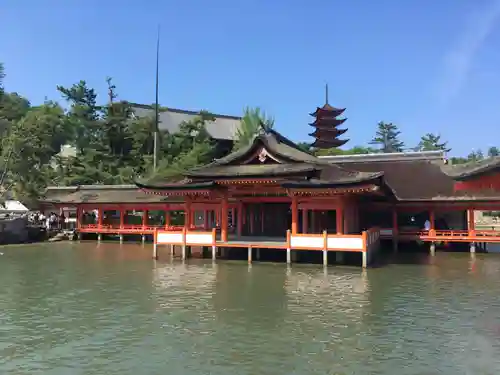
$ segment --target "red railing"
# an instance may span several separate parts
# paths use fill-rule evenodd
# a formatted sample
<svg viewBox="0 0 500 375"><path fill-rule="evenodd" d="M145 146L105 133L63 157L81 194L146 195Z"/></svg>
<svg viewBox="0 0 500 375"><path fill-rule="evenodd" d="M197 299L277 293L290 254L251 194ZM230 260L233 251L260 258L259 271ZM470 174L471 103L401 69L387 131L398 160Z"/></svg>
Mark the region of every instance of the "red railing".
<svg viewBox="0 0 500 375"><path fill-rule="evenodd" d="M398 238L415 239L419 239L425 241L471 241L469 242L491 240L496 242L500 241L500 231L494 230L432 230L404 230L398 232ZM390 228L386 228L381 231L387 231L391 230ZM384 236L388 238L388 235Z"/></svg>

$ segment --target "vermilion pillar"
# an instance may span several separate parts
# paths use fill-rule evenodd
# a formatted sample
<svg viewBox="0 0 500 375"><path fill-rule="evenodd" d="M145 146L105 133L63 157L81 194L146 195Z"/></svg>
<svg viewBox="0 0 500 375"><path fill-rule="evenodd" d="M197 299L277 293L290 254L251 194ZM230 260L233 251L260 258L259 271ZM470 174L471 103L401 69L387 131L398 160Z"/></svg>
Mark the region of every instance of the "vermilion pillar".
<svg viewBox="0 0 500 375"><path fill-rule="evenodd" d="M224 196L221 203L221 239L223 242L227 242L228 238L228 200L227 195L224 195Z"/></svg>
<svg viewBox="0 0 500 375"><path fill-rule="evenodd" d="M148 222L148 210L143 210L142 223L143 228L145 228L147 226Z"/></svg>
<svg viewBox="0 0 500 375"><path fill-rule="evenodd" d="M166 227L170 226L170 212L171 211L167 210L165 212L165 227L168 228Z"/></svg>
<svg viewBox="0 0 500 375"><path fill-rule="evenodd" d="M120 228L124 228L125 221L125 217L126 209L124 207L120 207L119 209L120 215Z"/></svg>
<svg viewBox="0 0 500 375"><path fill-rule="evenodd" d="M291 233L293 234L297 234L298 232L298 200L296 196L292 196L291 209L292 216Z"/></svg>
<svg viewBox="0 0 500 375"><path fill-rule="evenodd" d="M341 202L339 202L337 207L336 210L336 230L337 234L343 234L344 232L344 221L343 206Z"/></svg>
<svg viewBox="0 0 500 375"><path fill-rule="evenodd" d="M395 207L393 207L392 212L392 233L393 251L394 253L398 252L398 231L399 233L398 224L398 215L397 211Z"/></svg>
<svg viewBox="0 0 500 375"><path fill-rule="evenodd" d="M474 211L473 209L468 209L467 212L468 230L470 231L474 231L475 229Z"/></svg>
<svg viewBox="0 0 500 375"><path fill-rule="evenodd" d="M237 209L237 235L240 236L242 235L243 217L243 204L241 203L239 203Z"/></svg>
<svg viewBox="0 0 500 375"><path fill-rule="evenodd" d="M429 215L430 229L433 230L435 229L435 211L431 209L429 212Z"/></svg>
<svg viewBox="0 0 500 375"><path fill-rule="evenodd" d="M79 206L77 206L77 228L81 228L83 215L83 208Z"/></svg>
<svg viewBox="0 0 500 375"><path fill-rule="evenodd" d="M209 229L208 216L209 218L208 212L207 210L203 210L203 224L204 230L208 230Z"/></svg>
<svg viewBox="0 0 500 375"><path fill-rule="evenodd" d="M190 227L191 223L191 204L190 200L186 197L185 207L184 226L186 229L187 231Z"/></svg>
<svg viewBox="0 0 500 375"><path fill-rule="evenodd" d="M308 231L308 211L307 209L303 209L302 212L302 233L307 233Z"/></svg>
<svg viewBox="0 0 500 375"><path fill-rule="evenodd" d="M98 227L99 229L102 228L103 218L103 212L104 212L102 208L103 207L98 207Z"/></svg>

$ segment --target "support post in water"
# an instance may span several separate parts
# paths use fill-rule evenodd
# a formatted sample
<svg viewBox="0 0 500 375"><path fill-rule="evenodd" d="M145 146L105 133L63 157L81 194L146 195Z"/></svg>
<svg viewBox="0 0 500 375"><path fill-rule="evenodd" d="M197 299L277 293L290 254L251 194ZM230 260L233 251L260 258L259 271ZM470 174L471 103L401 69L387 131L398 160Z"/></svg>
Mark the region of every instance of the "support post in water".
<svg viewBox="0 0 500 375"><path fill-rule="evenodd" d="M186 239L187 233L186 228L183 228L182 239L182 259L183 261L186 260Z"/></svg>
<svg viewBox="0 0 500 375"><path fill-rule="evenodd" d="M156 228L154 232L153 243L153 259L158 260L158 245L157 241L158 231Z"/></svg>
<svg viewBox="0 0 500 375"><path fill-rule="evenodd" d="M476 251L476 246L474 242L473 242L471 243L470 244L470 253L475 253Z"/></svg>
<svg viewBox="0 0 500 375"><path fill-rule="evenodd" d="M291 264L291 244L290 246L291 238L291 231L289 230L287 230L286 237L287 246L286 253L286 260L287 264Z"/></svg>
<svg viewBox="0 0 500 375"><path fill-rule="evenodd" d="M325 268L328 264L328 256L327 243L328 239L327 234L327 230L323 231L323 266L325 266Z"/></svg>
<svg viewBox="0 0 500 375"><path fill-rule="evenodd" d="M430 247L430 255L433 256L435 255L436 247L435 243L433 242L431 242Z"/></svg>
<svg viewBox="0 0 500 375"><path fill-rule="evenodd" d="M215 260L216 258L216 230L214 227L212 230L212 244L211 248L212 256L212 260Z"/></svg>
<svg viewBox="0 0 500 375"><path fill-rule="evenodd" d="M248 247L248 262L249 264L252 263L252 248L250 247Z"/></svg>

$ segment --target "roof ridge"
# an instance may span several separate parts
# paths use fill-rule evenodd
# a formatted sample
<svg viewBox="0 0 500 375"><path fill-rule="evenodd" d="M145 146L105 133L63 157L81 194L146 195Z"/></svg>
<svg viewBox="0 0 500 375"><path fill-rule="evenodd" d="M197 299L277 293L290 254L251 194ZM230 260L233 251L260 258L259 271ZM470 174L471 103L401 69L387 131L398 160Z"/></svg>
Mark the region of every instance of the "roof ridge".
<svg viewBox="0 0 500 375"><path fill-rule="evenodd" d="M241 120L243 118L240 116L229 115L223 114L217 114L207 110L197 110L199 111L192 110L188 110L176 108L172 108L163 106L160 107L160 112L170 112L186 114L194 115L198 115L202 112L205 111L209 113L213 116L217 118L224 118L237 120ZM128 102L131 107L134 107L144 109L155 110L154 105L150 105Z"/></svg>

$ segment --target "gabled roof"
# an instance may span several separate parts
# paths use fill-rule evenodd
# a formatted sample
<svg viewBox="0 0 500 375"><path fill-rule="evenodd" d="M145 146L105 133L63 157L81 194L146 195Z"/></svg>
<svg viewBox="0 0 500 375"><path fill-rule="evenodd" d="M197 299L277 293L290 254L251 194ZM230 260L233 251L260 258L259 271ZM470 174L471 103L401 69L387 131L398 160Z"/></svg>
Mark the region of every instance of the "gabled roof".
<svg viewBox="0 0 500 375"><path fill-rule="evenodd" d="M212 138L218 140L235 140L240 125L241 117L235 116L212 114L215 118L215 121L206 122L206 127L207 131ZM161 108L159 115L159 131L166 130L171 133L179 132L180 124L185 121L189 121L198 116L200 112L177 109L171 108L165 109ZM143 117L154 116L154 106L130 103L136 117Z"/></svg>
<svg viewBox="0 0 500 375"><path fill-rule="evenodd" d="M357 184L361 182L377 180L382 174L378 172L361 172L330 164L301 149L294 143L276 131L268 129L263 129L260 133L256 135L251 143L230 154L207 165L183 173L186 179L184 182L176 183L140 182L136 184L142 188L169 190L170 189L179 189L183 183L187 186L209 180L223 180L244 178L279 178L281 184L297 181L308 184L311 188L320 187L324 184L333 185Z"/></svg>

